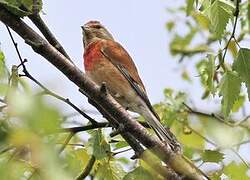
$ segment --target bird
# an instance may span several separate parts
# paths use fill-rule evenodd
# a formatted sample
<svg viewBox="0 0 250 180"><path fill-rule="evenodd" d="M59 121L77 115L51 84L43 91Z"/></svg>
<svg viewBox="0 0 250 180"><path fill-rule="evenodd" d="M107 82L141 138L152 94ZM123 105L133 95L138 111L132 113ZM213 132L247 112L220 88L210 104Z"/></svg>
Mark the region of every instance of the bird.
<svg viewBox="0 0 250 180"><path fill-rule="evenodd" d="M136 66L128 52L124 49L120 43L116 42L111 33L98 21L92 20L81 26L82 30L84 51L83 55L85 72L88 77L98 85L100 86L105 83L109 93L115 98L117 102L123 106L127 110L140 114L154 131L161 141L165 142L173 148L179 147L179 143L177 142L175 137L169 129L164 127L161 123L158 114L154 110L150 102L145 88L137 70Z"/></svg>

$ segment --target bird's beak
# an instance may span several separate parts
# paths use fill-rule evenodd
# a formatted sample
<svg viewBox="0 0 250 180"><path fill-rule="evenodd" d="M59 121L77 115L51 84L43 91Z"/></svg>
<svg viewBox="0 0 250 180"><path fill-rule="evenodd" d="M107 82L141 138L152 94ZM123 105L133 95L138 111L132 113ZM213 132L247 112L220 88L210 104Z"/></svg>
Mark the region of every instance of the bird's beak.
<svg viewBox="0 0 250 180"><path fill-rule="evenodd" d="M81 26L83 38L83 44L85 48L86 44L87 38L86 36L87 32L86 27L82 26Z"/></svg>

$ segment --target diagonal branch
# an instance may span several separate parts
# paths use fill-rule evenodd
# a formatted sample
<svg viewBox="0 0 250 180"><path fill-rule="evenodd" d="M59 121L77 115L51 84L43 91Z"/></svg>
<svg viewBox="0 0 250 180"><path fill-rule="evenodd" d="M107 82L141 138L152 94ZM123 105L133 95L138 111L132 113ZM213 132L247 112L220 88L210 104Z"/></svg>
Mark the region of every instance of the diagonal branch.
<svg viewBox="0 0 250 180"><path fill-rule="evenodd" d="M30 15L29 18L36 26L41 32L50 44L53 46L60 52L72 63L73 63L73 62L62 46L52 33L45 23L41 17L38 13L36 14L37 13Z"/></svg>
<svg viewBox="0 0 250 180"><path fill-rule="evenodd" d="M133 120L126 110L119 105L110 94L105 94L101 93L100 88L94 83L83 73L75 66L63 55L34 31L26 24L19 18L13 15L9 12L0 4L0 20L4 23L10 27L24 39L27 44L31 46L33 50L45 58L59 70L71 81L77 86L84 91L86 96L97 104L109 114L117 122L125 127L125 132L130 133L132 137L133 137L142 144L149 149L177 173L187 178L192 179L203 179L208 177L202 172L193 164L179 153L174 152L164 143L160 141L154 137L150 136L143 126L142 126L137 122Z"/></svg>
<svg viewBox="0 0 250 180"><path fill-rule="evenodd" d="M13 36L8 26L6 26L8 32L11 38L12 42L13 43L19 59L21 64L19 65L23 67L23 71L24 75L21 75L28 78L43 89L44 91L43 93L54 97L59 100L62 101L70 106L85 118L89 120L92 124L96 124L97 122L92 118L84 112L74 104L67 98L65 98L53 92L47 88L35 78L30 74L25 65L25 62L27 62L27 59L23 59L20 52L19 53L18 45L15 41Z"/></svg>

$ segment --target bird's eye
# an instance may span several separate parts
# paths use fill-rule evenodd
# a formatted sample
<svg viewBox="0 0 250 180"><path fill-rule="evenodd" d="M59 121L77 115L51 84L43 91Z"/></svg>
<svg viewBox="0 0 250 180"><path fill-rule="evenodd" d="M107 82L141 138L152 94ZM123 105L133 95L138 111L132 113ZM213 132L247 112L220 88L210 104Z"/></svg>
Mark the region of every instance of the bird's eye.
<svg viewBox="0 0 250 180"><path fill-rule="evenodd" d="M93 28L100 29L103 27L100 25L94 25Z"/></svg>

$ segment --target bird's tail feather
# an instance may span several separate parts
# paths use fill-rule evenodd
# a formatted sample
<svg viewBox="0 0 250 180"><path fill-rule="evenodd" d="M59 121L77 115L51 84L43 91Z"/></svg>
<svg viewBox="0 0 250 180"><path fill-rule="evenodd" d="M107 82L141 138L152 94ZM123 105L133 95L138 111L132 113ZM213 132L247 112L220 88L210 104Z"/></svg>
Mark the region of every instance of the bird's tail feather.
<svg viewBox="0 0 250 180"><path fill-rule="evenodd" d="M146 107L148 108L143 109L143 111L141 112L147 122L153 129L157 135L161 140L165 141L170 145L173 150L177 151L181 151L181 146L177 140L174 134L167 128L166 128L161 124L160 119L158 115L153 109L152 107L150 108Z"/></svg>

